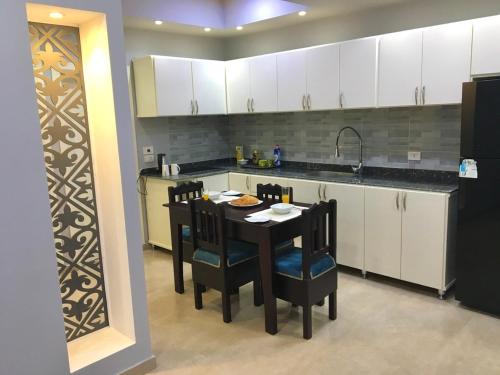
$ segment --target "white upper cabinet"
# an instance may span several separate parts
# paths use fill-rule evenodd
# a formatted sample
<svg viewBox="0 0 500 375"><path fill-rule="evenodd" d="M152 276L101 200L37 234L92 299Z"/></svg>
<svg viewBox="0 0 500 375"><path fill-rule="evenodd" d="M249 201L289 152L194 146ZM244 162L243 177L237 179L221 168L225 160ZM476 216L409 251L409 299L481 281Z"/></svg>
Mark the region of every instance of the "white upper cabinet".
<svg viewBox="0 0 500 375"><path fill-rule="evenodd" d="M423 34L422 88L420 94L420 104L424 105L461 103L462 99L462 83L470 80L470 71L471 67L470 62L472 39L472 24L469 22L461 22L452 24L424 29Z"/></svg>
<svg viewBox="0 0 500 375"><path fill-rule="evenodd" d="M410 106L419 104L422 71L422 30L407 31L384 35L380 37L379 54L379 58L378 105L381 107L398 106ZM445 68L441 66L440 69Z"/></svg>
<svg viewBox="0 0 500 375"><path fill-rule="evenodd" d="M173 116L192 115L193 95L192 77L191 66L191 60L185 59L155 56L154 63L156 90L157 116Z"/></svg>
<svg viewBox="0 0 500 375"><path fill-rule="evenodd" d="M274 112L278 110L277 95L277 82L276 59L276 55L266 55L251 58L249 59L250 73L250 91L251 95L250 106L251 112Z"/></svg>
<svg viewBox="0 0 500 375"><path fill-rule="evenodd" d="M296 51L285 52L277 54L277 76L278 98L278 111L296 111L307 109L306 98L307 85L306 80L306 50L298 50Z"/></svg>
<svg viewBox="0 0 500 375"><path fill-rule="evenodd" d="M250 67L248 59L239 59L226 62L226 76L227 98L227 105L228 113L245 113L250 112Z"/></svg>
<svg viewBox="0 0 500 375"><path fill-rule="evenodd" d="M192 60L192 67L193 93L195 104L195 113L201 115L222 114L226 113L225 75L225 63L220 61L198 60Z"/></svg>
<svg viewBox="0 0 500 375"><path fill-rule="evenodd" d="M472 67L471 71L473 75L485 75L500 74L500 16L474 20L473 23L473 32Z"/></svg>
<svg viewBox="0 0 500 375"><path fill-rule="evenodd" d="M376 87L377 65L377 38L365 38L351 41L340 44L340 90L339 103L342 108L353 108L376 107Z"/></svg>
<svg viewBox="0 0 500 375"><path fill-rule="evenodd" d="M339 44L335 44L306 49L306 70L307 92L306 105L309 110L318 110L335 109L339 108Z"/></svg>

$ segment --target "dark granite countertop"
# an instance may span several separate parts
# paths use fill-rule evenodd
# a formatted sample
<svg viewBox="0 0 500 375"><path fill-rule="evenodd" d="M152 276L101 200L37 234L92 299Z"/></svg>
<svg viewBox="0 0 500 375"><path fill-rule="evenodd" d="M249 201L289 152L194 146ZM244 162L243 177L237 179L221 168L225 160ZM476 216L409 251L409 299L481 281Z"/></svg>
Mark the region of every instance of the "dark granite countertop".
<svg viewBox="0 0 500 375"><path fill-rule="evenodd" d="M440 172L405 170L394 171L383 168L366 168L363 177L354 176L345 169L339 171L329 170L313 169L295 165L285 165L281 168L269 169L257 169L245 168L226 162L215 162L193 168L188 165L184 168L185 172L175 176L162 177L156 174L150 174L149 177L179 182L187 181L198 178L229 172L300 179L368 186L382 187L444 193L452 193L458 189L458 181L453 177L453 173L442 176L448 172Z"/></svg>

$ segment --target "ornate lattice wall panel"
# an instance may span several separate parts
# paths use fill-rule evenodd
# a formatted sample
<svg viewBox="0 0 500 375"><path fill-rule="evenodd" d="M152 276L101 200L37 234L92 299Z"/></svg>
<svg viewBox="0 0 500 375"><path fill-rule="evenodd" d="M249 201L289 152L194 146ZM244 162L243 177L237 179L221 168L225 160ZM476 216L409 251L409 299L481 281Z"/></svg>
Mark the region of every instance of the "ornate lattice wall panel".
<svg viewBox="0 0 500 375"><path fill-rule="evenodd" d="M66 336L69 341L95 331L108 325L108 321L95 195L89 132L86 109L79 32L77 28L35 23L29 23L35 83L48 185L56 252L65 325Z"/></svg>

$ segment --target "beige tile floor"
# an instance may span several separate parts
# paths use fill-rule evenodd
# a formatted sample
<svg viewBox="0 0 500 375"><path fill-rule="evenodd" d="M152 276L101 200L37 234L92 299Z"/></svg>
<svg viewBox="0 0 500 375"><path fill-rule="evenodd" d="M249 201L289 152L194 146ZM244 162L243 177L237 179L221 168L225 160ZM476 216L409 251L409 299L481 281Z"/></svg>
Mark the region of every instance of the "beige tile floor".
<svg viewBox="0 0 500 375"><path fill-rule="evenodd" d="M182 295L174 293L171 255L160 251L145 250L145 259L150 323L153 349L159 366L150 374L288 374L425 374L452 374L477 375L500 374L500 319L466 309L458 304L451 295L446 301L440 301L435 292L372 275L366 281L357 273L345 271L339 273L338 316L337 321L328 321L327 306L313 308L313 338L308 341L302 339L302 317L300 308L293 308L287 303L278 300L278 335L272 336L264 332L263 307L253 307L251 284L240 289L240 295L232 297L233 323L223 324L219 292L211 290L204 294L204 309L198 312L194 307L189 265L184 266L186 292Z"/></svg>

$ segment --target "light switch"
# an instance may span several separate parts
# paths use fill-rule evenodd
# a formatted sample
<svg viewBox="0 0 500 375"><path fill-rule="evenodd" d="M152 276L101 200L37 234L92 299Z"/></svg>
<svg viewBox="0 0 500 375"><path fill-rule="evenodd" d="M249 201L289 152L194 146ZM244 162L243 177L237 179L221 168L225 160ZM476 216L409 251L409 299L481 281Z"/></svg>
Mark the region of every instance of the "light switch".
<svg viewBox="0 0 500 375"><path fill-rule="evenodd" d="M144 155L144 162L147 163L151 163L155 161L155 159L154 155Z"/></svg>
<svg viewBox="0 0 500 375"><path fill-rule="evenodd" d="M154 150L153 146L144 146L143 149L143 155L154 155Z"/></svg>
<svg viewBox="0 0 500 375"><path fill-rule="evenodd" d="M408 154L408 160L411 161L420 161L421 159L421 152L415 151L409 151Z"/></svg>

